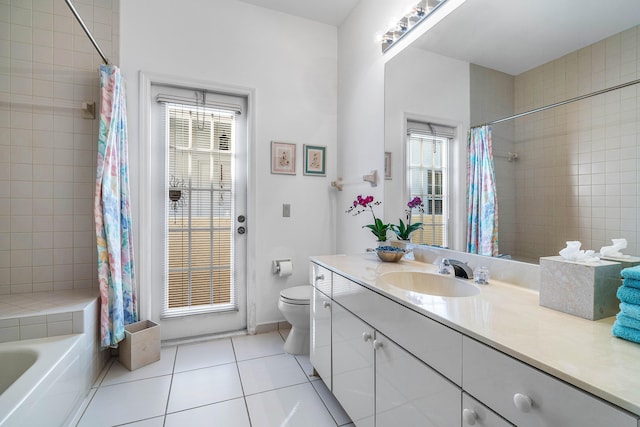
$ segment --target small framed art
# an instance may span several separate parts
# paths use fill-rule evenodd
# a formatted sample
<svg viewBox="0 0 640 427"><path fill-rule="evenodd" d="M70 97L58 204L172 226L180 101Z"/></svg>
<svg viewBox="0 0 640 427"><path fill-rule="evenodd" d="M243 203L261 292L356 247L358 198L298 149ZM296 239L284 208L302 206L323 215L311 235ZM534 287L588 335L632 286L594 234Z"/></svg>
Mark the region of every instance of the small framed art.
<svg viewBox="0 0 640 427"><path fill-rule="evenodd" d="M271 144L271 174L281 174L296 175L296 144L272 141Z"/></svg>
<svg viewBox="0 0 640 427"><path fill-rule="evenodd" d="M392 176L391 173L391 165L392 153L390 152L385 152L384 163L384 174L385 180L390 180Z"/></svg>
<svg viewBox="0 0 640 427"><path fill-rule="evenodd" d="M326 176L326 147L322 146L303 145L304 157L304 169L303 171L304 175L317 176Z"/></svg>

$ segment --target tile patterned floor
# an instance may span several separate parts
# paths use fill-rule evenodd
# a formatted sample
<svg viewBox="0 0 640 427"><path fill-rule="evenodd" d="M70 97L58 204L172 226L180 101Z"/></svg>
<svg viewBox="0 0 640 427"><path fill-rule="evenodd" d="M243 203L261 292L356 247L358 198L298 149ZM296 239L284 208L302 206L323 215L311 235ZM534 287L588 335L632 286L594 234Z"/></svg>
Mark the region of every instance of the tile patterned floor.
<svg viewBox="0 0 640 427"><path fill-rule="evenodd" d="M283 346L288 330L249 336L242 336L163 348L160 361L130 372L114 358L97 381L90 393L90 400L77 423L78 427L118 426L153 427L209 426L232 427L324 427L353 426L345 412L320 379L312 375L313 369L307 356L292 356L284 352Z"/></svg>

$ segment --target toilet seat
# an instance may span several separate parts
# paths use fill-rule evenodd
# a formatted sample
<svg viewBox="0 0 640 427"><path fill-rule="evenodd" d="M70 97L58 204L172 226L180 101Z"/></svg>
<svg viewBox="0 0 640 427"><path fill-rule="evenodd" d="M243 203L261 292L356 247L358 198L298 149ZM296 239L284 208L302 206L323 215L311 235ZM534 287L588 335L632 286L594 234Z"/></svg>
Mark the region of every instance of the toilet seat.
<svg viewBox="0 0 640 427"><path fill-rule="evenodd" d="M309 305L311 296L311 286L307 285L303 286L298 286L285 289L280 292L280 298L284 303L296 305Z"/></svg>

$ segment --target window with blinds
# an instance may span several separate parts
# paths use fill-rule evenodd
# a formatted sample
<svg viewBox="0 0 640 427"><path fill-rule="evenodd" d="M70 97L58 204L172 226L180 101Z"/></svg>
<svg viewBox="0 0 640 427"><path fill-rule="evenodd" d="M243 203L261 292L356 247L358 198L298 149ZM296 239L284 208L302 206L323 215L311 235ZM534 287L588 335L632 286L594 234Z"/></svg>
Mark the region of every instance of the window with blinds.
<svg viewBox="0 0 640 427"><path fill-rule="evenodd" d="M167 262L164 317L179 315L231 310L237 309L233 281L233 164L235 112L167 102L164 106L168 167L168 190L166 194L167 218Z"/></svg>
<svg viewBox="0 0 640 427"><path fill-rule="evenodd" d="M412 234L412 242L443 246L448 246L448 195L447 180L449 144L454 134L453 128L430 124L414 122L408 122L408 144L407 155L408 183L408 201L417 196L422 199L424 206L424 212L412 211L411 223L418 222L423 223L423 228Z"/></svg>

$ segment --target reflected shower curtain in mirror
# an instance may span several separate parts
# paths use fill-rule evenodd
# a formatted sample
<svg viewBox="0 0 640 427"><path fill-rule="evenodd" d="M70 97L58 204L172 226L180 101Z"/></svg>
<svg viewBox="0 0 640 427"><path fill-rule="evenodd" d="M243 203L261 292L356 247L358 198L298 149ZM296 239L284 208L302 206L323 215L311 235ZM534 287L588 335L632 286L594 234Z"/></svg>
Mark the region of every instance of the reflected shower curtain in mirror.
<svg viewBox="0 0 640 427"><path fill-rule="evenodd" d="M499 255L498 246L498 205L495 181L493 157L492 152L491 129L490 125L471 129L469 133L468 146L468 201L467 248L467 252L484 255L495 256Z"/></svg>
<svg viewBox="0 0 640 427"><path fill-rule="evenodd" d="M136 302L132 233L131 226L129 181L128 170L128 147L124 81L118 68L112 65L102 65L100 69L101 83L101 102L94 210L96 229L98 260L98 274L101 303L101 342L104 347L113 347L124 338L124 325L138 321Z"/></svg>

